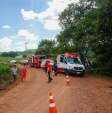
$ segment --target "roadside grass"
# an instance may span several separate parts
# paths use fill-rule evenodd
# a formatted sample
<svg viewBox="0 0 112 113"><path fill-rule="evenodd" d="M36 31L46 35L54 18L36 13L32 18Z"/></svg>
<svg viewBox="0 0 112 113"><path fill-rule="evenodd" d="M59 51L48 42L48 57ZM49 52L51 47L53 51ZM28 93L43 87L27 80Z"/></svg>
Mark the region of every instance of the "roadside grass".
<svg viewBox="0 0 112 113"><path fill-rule="evenodd" d="M96 73L92 73L92 76L99 78L110 80L112 80L112 75L110 76L109 76L102 74Z"/></svg>
<svg viewBox="0 0 112 113"><path fill-rule="evenodd" d="M0 56L0 63L4 63L5 61L5 63L10 61L11 60L15 59L12 57L4 57Z"/></svg>
<svg viewBox="0 0 112 113"><path fill-rule="evenodd" d="M0 64L0 86L5 86L9 84L11 79L10 72L10 66L7 64Z"/></svg>
<svg viewBox="0 0 112 113"><path fill-rule="evenodd" d="M85 72L89 75L99 78L110 80L112 80L112 74L108 73L110 74L106 73L100 72L93 70L88 70Z"/></svg>

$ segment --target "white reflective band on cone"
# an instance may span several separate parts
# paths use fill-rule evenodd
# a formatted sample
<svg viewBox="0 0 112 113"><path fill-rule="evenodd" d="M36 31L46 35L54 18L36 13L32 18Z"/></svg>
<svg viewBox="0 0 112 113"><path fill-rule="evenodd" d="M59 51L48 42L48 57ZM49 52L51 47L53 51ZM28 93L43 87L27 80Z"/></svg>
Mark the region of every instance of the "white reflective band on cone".
<svg viewBox="0 0 112 113"><path fill-rule="evenodd" d="M51 103L50 102L49 107L55 107L55 103Z"/></svg>
<svg viewBox="0 0 112 113"><path fill-rule="evenodd" d="M53 96L50 96L49 99L53 99Z"/></svg>

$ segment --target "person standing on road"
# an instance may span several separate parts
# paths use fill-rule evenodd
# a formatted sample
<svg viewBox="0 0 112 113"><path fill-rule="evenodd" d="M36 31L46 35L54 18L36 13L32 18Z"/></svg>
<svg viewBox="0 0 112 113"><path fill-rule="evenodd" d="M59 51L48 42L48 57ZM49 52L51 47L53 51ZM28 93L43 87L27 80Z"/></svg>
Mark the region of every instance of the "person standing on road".
<svg viewBox="0 0 112 113"><path fill-rule="evenodd" d="M26 65L24 64L20 71L21 77L21 79L22 81L26 80L27 72Z"/></svg>
<svg viewBox="0 0 112 113"><path fill-rule="evenodd" d="M13 78L14 83L15 82L17 78L17 69L16 65L13 65L11 68L11 74Z"/></svg>
<svg viewBox="0 0 112 113"><path fill-rule="evenodd" d="M52 66L49 61L47 64L47 70L48 78L48 82L51 82L52 80L51 74L52 70Z"/></svg>
<svg viewBox="0 0 112 113"><path fill-rule="evenodd" d="M45 64L45 72L47 72L47 66L49 62L50 61L46 61Z"/></svg>
<svg viewBox="0 0 112 113"><path fill-rule="evenodd" d="M57 74L57 62L55 61L53 65L53 70L55 77Z"/></svg>

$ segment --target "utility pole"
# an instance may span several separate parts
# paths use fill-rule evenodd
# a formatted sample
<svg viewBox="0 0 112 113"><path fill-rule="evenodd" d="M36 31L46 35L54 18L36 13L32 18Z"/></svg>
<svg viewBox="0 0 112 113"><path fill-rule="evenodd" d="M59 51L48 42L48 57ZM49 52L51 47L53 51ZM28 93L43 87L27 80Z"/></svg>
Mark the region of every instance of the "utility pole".
<svg viewBox="0 0 112 113"><path fill-rule="evenodd" d="M27 46L28 42L26 40L25 42L25 50L27 50Z"/></svg>

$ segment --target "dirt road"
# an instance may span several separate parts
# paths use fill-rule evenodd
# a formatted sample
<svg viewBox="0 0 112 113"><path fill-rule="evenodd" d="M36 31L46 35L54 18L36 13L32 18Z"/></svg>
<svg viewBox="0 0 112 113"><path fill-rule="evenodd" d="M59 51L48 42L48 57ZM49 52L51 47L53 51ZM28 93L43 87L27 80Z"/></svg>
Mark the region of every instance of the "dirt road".
<svg viewBox="0 0 112 113"><path fill-rule="evenodd" d="M72 86L68 87L65 85L65 76L63 75L59 75L55 77L54 76L53 82L48 84L47 81L46 75L45 75L44 71L43 71L39 69L29 69L29 74L27 79L28 80L22 83L21 81L17 86L16 86L0 97L0 113L48 113L48 108L49 104L48 102L49 96L49 92L52 92L54 96L56 102L56 106L59 112L60 113L112 113L112 80L105 80L87 76L83 77L85 78L72 77L70 78L71 82L70 81L71 85Z"/></svg>

